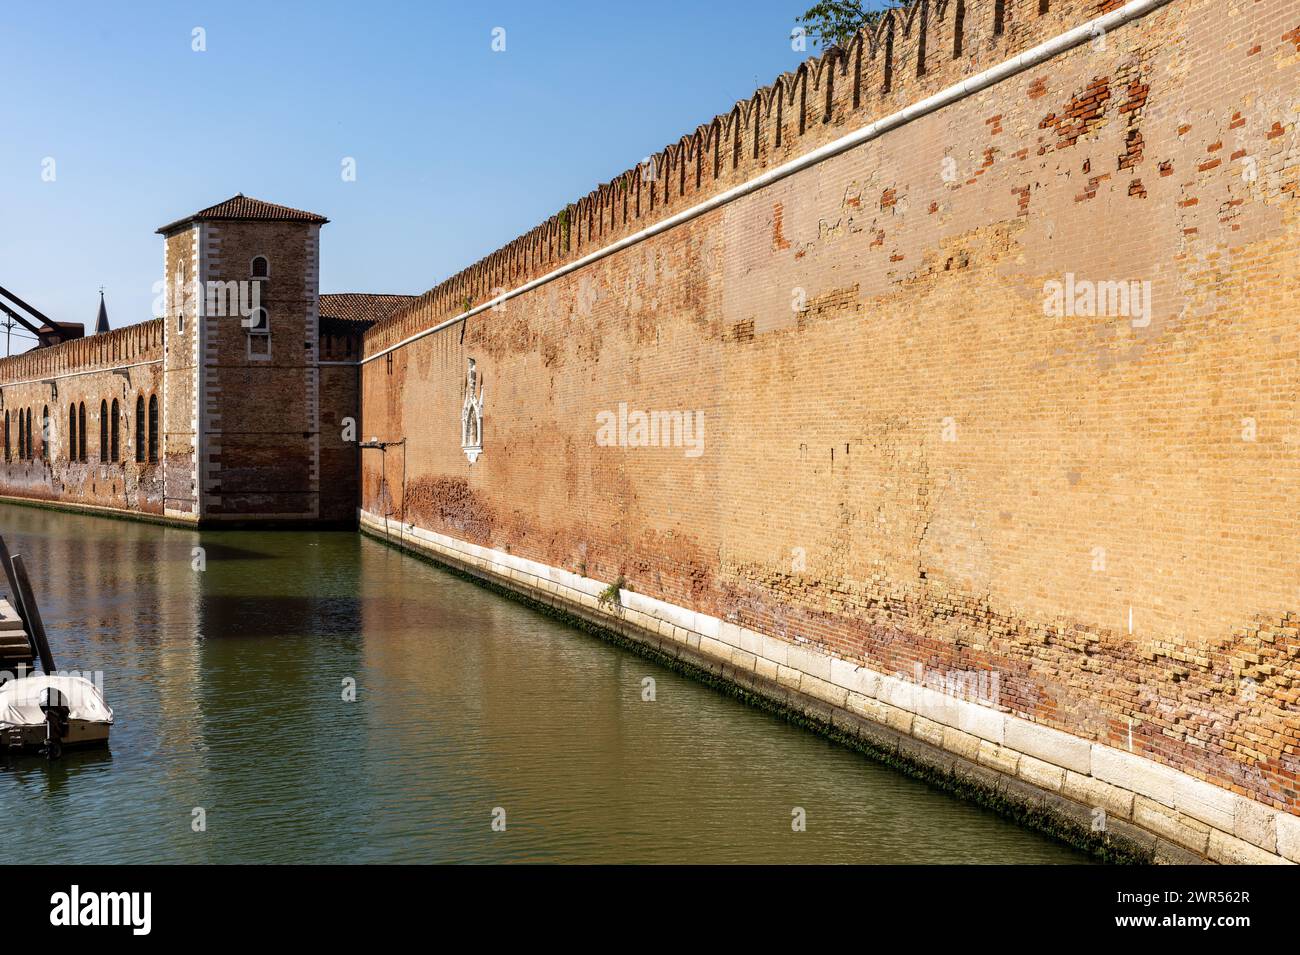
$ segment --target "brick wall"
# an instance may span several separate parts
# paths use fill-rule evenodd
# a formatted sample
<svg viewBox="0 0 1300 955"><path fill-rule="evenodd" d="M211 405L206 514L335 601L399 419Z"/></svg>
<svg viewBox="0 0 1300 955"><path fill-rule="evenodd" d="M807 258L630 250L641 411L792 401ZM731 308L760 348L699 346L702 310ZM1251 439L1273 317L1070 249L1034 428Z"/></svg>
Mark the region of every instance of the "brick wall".
<svg viewBox="0 0 1300 955"><path fill-rule="evenodd" d="M165 343L163 362L162 426L164 433L162 455L165 462L165 515L178 520L197 521L200 514L200 497L198 461L200 435L201 329L197 314L199 305L187 291L204 280L205 254L201 227L197 226L166 236L163 241L165 294L162 324Z"/></svg>
<svg viewBox="0 0 1300 955"><path fill-rule="evenodd" d="M14 409L10 454L0 469L0 495L145 513L183 522L275 521L350 524L356 515L359 325L345 321L322 335L318 326L319 226L291 221L191 221L165 235L163 244L165 287L162 318L0 361L0 410ZM240 295L248 306L254 257L266 257L271 273L259 281L259 297L269 316L270 335L251 335L241 314ZM113 397L119 399L119 459L100 460L100 421L110 421ZM84 402L87 416L87 456L82 462L79 445L68 454L69 403L78 415ZM17 408L32 412L34 438L31 455L18 451ZM136 419L146 422L140 460L136 462ZM150 399L156 400L153 449L148 446ZM42 442L42 415L48 407L51 419L47 449ZM355 422L345 436L345 418Z"/></svg>
<svg viewBox="0 0 1300 955"><path fill-rule="evenodd" d="M359 495L359 442L364 440L360 402L358 361L360 357L361 335L353 323L323 321L319 336L320 378L319 384L320 500L320 518L331 524L355 524Z"/></svg>
<svg viewBox="0 0 1300 955"><path fill-rule="evenodd" d="M365 436L406 445L363 454L362 505L369 512L608 582L888 673L995 672L1006 713L1142 756L1290 813L1296 813L1300 628L1292 543L1297 535L1297 403L1300 145L1295 120L1300 18L1289 0L1181 0L976 94L434 333L394 346L471 308L1015 54L1116 4L1007 2L1001 34L992 32L993 3L964 3L961 54L954 58L956 4L920 4L830 61L815 61L657 157L653 181L633 170L368 332L362 378ZM621 411L703 413L704 446L634 447L602 444L598 425ZM1150 282L1150 307L1123 314L1047 314L1049 283ZM485 385L484 453L472 466L460 448L466 361L472 357Z"/></svg>
<svg viewBox="0 0 1300 955"><path fill-rule="evenodd" d="M228 282L250 281L253 257L267 257L271 273L261 286L261 298L269 313L270 335L251 335L239 315L205 317L202 405L205 414L203 464L205 475L203 517L217 519L276 518L314 520L319 516L317 322L319 226L275 221L270 222L212 222L203 224L209 249L205 281Z"/></svg>
<svg viewBox="0 0 1300 955"><path fill-rule="evenodd" d="M149 397L161 397L162 322L156 320L0 360L0 430L8 423L8 438L0 464L0 495L162 514L161 466L147 458L147 413ZM137 398L145 401L145 461L136 462ZM20 453L18 414L31 417L31 447ZM117 404L118 456L113 461L112 432L114 400ZM77 441L69 453L70 411L76 416ZM80 421L83 406L85 415L84 454L83 461Z"/></svg>

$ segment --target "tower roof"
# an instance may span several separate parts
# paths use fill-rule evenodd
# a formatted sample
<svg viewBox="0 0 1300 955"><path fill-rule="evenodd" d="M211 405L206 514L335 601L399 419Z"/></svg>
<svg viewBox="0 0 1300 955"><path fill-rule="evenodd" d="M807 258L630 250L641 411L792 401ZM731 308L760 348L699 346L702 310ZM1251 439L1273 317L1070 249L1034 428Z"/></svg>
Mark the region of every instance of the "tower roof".
<svg viewBox="0 0 1300 955"><path fill-rule="evenodd" d="M245 196L242 193L161 227L157 230L157 234L167 234L197 221L286 221L319 224L328 223L328 219L317 214Z"/></svg>
<svg viewBox="0 0 1300 955"><path fill-rule="evenodd" d="M95 328L95 334L105 333L110 330L104 297L104 293L101 289L101 298L98 311Z"/></svg>

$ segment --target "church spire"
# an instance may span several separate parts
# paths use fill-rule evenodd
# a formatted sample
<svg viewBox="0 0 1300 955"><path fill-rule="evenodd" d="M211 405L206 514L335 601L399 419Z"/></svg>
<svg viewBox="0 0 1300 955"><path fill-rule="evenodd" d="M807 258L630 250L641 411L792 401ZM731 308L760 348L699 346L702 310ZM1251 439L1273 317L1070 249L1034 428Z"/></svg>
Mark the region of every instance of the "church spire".
<svg viewBox="0 0 1300 955"><path fill-rule="evenodd" d="M110 330L104 297L104 291L102 286L100 290L101 299L99 306L95 329L96 334L104 333Z"/></svg>

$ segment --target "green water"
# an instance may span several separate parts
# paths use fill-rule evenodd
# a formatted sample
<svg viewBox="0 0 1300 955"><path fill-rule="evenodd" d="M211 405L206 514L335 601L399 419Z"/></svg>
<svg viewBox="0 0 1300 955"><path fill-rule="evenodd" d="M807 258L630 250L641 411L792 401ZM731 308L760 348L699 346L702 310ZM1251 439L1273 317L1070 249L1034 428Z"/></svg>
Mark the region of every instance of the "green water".
<svg viewBox="0 0 1300 955"><path fill-rule="evenodd" d="M109 751L69 753L51 766L38 756L0 762L0 815L25 839L5 839L4 862L637 862L1078 863L1086 857L623 650L358 535L339 532L198 532L0 504L0 530L31 571L59 669L102 670L106 698L117 714ZM806 812L807 831L791 831L793 808ZM642 702L643 678L656 680L654 702ZM505 832L491 828L496 808L505 809ZM343 700L346 680L355 680L356 701ZM203 547L206 569L194 570L196 546ZM193 831L199 807L207 829Z"/></svg>

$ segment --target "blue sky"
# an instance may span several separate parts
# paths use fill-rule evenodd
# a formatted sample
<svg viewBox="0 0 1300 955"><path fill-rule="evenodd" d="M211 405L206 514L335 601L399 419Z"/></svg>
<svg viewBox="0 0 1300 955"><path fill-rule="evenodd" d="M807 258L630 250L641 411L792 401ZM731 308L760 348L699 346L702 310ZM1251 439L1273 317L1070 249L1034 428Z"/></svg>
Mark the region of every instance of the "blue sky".
<svg viewBox="0 0 1300 955"><path fill-rule="evenodd" d="M163 2L30 4L6 0L0 14L0 283L53 317L92 325L102 283L114 327L147 319L163 266L158 226L239 192L329 216L322 238L322 291L421 292L530 228L569 202L747 96L807 55L791 50L790 29L811 0L623 3ZM342 181L343 157L356 159L357 181ZM191 49L194 27L206 30L206 52ZM505 28L505 52L491 50L493 28ZM54 159L54 182L41 179L46 157Z"/></svg>

